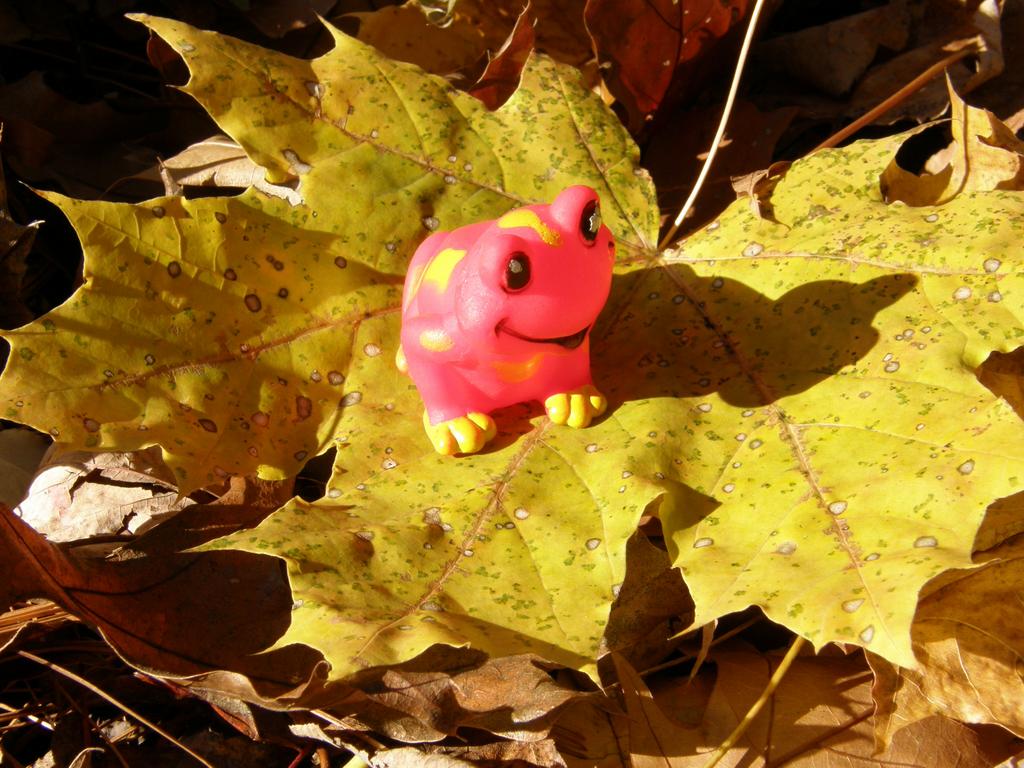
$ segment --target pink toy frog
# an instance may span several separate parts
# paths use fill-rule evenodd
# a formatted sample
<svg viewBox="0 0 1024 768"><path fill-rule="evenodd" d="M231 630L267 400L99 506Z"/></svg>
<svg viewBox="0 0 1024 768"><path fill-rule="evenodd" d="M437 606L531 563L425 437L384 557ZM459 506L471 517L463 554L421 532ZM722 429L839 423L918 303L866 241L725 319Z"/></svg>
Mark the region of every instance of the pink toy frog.
<svg viewBox="0 0 1024 768"><path fill-rule="evenodd" d="M411 376L424 402L424 427L437 452L448 455L477 452L497 434L490 411L526 400L541 400L552 422L581 429L606 410L607 400L592 384L589 362L589 332L609 294L614 256L614 237L601 222L598 194L587 186L565 188L550 205L535 205L513 210L496 220L476 223L453 231L434 233L419 246L411 262L404 285L401 342L396 358L397 367Z"/></svg>

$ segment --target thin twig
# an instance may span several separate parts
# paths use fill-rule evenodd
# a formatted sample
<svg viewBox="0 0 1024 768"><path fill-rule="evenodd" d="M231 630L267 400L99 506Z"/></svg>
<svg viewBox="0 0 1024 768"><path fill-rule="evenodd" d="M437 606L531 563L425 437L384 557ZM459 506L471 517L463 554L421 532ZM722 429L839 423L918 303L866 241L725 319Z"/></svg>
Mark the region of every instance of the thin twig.
<svg viewBox="0 0 1024 768"><path fill-rule="evenodd" d="M731 113L742 75L764 0L756 0L738 58L720 122L707 156L696 181L690 193L672 226L659 245L659 250L664 248L672 239L692 207L698 194L704 183L723 137Z"/></svg>
<svg viewBox="0 0 1024 768"><path fill-rule="evenodd" d="M674 667L693 660L697 657L689 653L682 656L645 669L638 673L642 678L660 671ZM744 631L762 620L763 617L758 616L744 622L719 636L712 641L711 646L717 645Z"/></svg>
<svg viewBox="0 0 1024 768"><path fill-rule="evenodd" d="M0 755L3 759L3 764L10 764L11 768L24 768L23 764L18 761L0 744Z"/></svg>
<svg viewBox="0 0 1024 768"><path fill-rule="evenodd" d="M121 765L125 768L131 768L116 746L103 733L101 728L93 720L85 710L65 689L57 680L53 680L56 688L67 700L70 706L78 712L83 721L89 725L95 735L99 737L105 744Z"/></svg>
<svg viewBox="0 0 1024 768"><path fill-rule="evenodd" d="M920 89L950 66L960 60L975 52L973 48L965 48L948 56L931 66L911 81L853 122L831 136L813 149L808 154L824 149L833 148L845 139L904 101L911 95Z"/></svg>
<svg viewBox="0 0 1024 768"><path fill-rule="evenodd" d="M727 738L714 752L703 768L714 768L745 732L772 696L805 642L801 636L797 636L772 676L763 692L741 721Z"/></svg>
<svg viewBox="0 0 1024 768"><path fill-rule="evenodd" d="M110 703L152 730L189 755L206 768L216 768L211 763L166 731L132 709L125 704L75 673L57 664L26 651L18 651L18 655L37 663L81 685Z"/></svg>

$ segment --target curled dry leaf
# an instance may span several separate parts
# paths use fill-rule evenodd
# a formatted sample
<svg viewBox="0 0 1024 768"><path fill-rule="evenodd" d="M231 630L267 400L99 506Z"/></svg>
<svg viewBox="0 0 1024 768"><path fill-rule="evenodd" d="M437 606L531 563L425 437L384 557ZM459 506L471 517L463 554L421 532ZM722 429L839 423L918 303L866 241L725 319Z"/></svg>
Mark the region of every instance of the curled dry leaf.
<svg viewBox="0 0 1024 768"><path fill-rule="evenodd" d="M473 8L463 6L462 2L456 3L446 25L442 26L430 22L417 2L407 2L402 5L384 7L373 11L349 14L348 17L358 20L358 39L373 46L390 59L412 63L433 74L446 75L469 70L490 51L498 51L512 26L507 9L484 17L485 23L479 23Z"/></svg>
<svg viewBox="0 0 1024 768"><path fill-rule="evenodd" d="M852 37L848 46L839 46L831 56L833 41L826 36L830 29L841 35L844 27L857 25L856 16L793 33L808 39L821 35L828 41L803 51L793 49L794 63L813 50L815 57L799 65L791 82L761 81L750 95L764 110L798 103L805 118L836 121L858 118L933 66L960 51L969 52L966 58L948 64L948 74L961 93L990 80L996 92L1006 89L995 78L1003 68L1002 47L1002 3L997 0L895 0L868 11L864 19L879 22L860 36ZM941 78L936 78L877 118L877 124L891 125L903 120L922 122L937 119L949 106ZM815 96L803 83L816 82L829 93L850 94L841 101L834 96ZM885 48L868 61L868 48L880 43ZM896 52L886 47L899 44L901 30L910 34ZM773 65L767 54L759 60L766 68ZM1013 82L1008 82L1010 104L1014 103ZM1000 95L990 91L988 98L1000 101ZM759 45L776 46L773 39ZM904 22L909 8L909 28Z"/></svg>
<svg viewBox="0 0 1024 768"><path fill-rule="evenodd" d="M914 207L941 205L957 195L967 192L1002 190L1024 190L1024 143L992 113L966 104L955 91L951 82L947 80L952 111L952 127L953 142L950 146L949 164L934 173L915 174L901 168L895 157L883 173L881 181L883 193L888 201L900 201Z"/></svg>
<svg viewBox="0 0 1024 768"><path fill-rule="evenodd" d="M193 504L192 500L179 496L172 473L161 462L159 449L148 449L143 451L122 453L59 452L51 450L43 460L32 482L27 496L15 510L19 517L51 541L74 541L88 538L140 533L165 518Z"/></svg>
<svg viewBox="0 0 1024 768"><path fill-rule="evenodd" d="M948 756L956 753L959 765L985 768L1012 754L1015 747L1010 737L985 738L952 718L932 716L897 734L893 742L876 754L872 723L871 672L860 653L845 656L832 652L821 656L798 656L769 701L736 744L724 754L719 765L734 767L787 765L799 768L820 768L851 764L896 765L926 768L946 764ZM654 678L650 687L620 657L617 661L625 713L609 703L603 706L587 700L569 706L557 721L553 732L568 766L599 765L603 768L703 768L764 690L782 656L757 652L739 642L713 649L696 682L710 689L710 695L697 693L684 676Z"/></svg>
<svg viewBox="0 0 1024 768"><path fill-rule="evenodd" d="M469 86L478 79L489 58L511 41L513 50L525 51L524 38L527 34L521 22L523 9L529 5L534 28L533 37L538 49L558 61L580 68L592 59L591 42L583 23L583 10L586 0L532 0L521 4L495 3L484 0L458 0L441 21L432 9L412 0L401 6L381 8L373 12L351 14L333 18L345 28L346 18L358 19L360 25L356 36L396 60L414 63L428 72L449 76L453 81Z"/></svg>
<svg viewBox="0 0 1024 768"><path fill-rule="evenodd" d="M301 204L303 200L294 184L273 185L266 181L264 170L253 162L239 145L227 136L217 135L192 145L174 156L131 178L163 183L165 195L180 195L182 187L210 187L224 189L240 189L253 188L271 197L281 198L293 206Z"/></svg>

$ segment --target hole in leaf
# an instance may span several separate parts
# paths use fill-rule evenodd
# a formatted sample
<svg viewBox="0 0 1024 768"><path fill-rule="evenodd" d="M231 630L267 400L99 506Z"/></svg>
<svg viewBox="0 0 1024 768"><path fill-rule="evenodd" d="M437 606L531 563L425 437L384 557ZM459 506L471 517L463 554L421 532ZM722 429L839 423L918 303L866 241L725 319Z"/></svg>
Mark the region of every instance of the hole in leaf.
<svg viewBox="0 0 1024 768"><path fill-rule="evenodd" d="M328 451L307 461L297 476L295 482L294 493L304 500L311 502L320 499L325 495L327 483L330 478L336 454L336 448L330 448Z"/></svg>
<svg viewBox="0 0 1024 768"><path fill-rule="evenodd" d="M928 128L916 134L905 141L897 152L895 159L900 168L916 175L937 174L949 164L944 152L952 143L951 125L948 120Z"/></svg>

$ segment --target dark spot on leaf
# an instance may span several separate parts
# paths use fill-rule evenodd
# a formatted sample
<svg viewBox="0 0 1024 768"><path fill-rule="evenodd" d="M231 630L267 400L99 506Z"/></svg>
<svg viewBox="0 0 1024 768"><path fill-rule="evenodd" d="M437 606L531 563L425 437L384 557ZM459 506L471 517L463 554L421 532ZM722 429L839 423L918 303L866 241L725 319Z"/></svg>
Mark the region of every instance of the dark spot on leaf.
<svg viewBox="0 0 1024 768"><path fill-rule="evenodd" d="M306 420L312 413L312 402L308 397L302 396L298 396L296 399L296 420Z"/></svg>
<svg viewBox="0 0 1024 768"><path fill-rule="evenodd" d="M209 432L217 432L218 430L217 425L213 421L209 419L204 418L199 420L199 425L205 430Z"/></svg>
<svg viewBox="0 0 1024 768"><path fill-rule="evenodd" d="M237 279L237 273L231 268L227 268L224 273L224 277L228 280L233 281Z"/></svg>
<svg viewBox="0 0 1024 768"><path fill-rule="evenodd" d="M152 208L152 212L155 217L159 219L164 217L166 213L165 209L161 206L156 206Z"/></svg>
<svg viewBox="0 0 1024 768"><path fill-rule="evenodd" d="M244 297L244 302L249 311L256 312L260 311L262 304L258 296L254 294L249 294Z"/></svg>
<svg viewBox="0 0 1024 768"><path fill-rule="evenodd" d="M270 421L269 414L261 411L258 411L251 416L251 421L258 426L265 427L269 425Z"/></svg>
<svg viewBox="0 0 1024 768"><path fill-rule="evenodd" d="M227 218L226 214L219 212L215 212L214 216L217 221L222 224L226 222Z"/></svg>
<svg viewBox="0 0 1024 768"><path fill-rule="evenodd" d="M172 278L176 278L181 275L182 270L180 263L176 261L173 261L168 264L167 269L168 273Z"/></svg>
<svg viewBox="0 0 1024 768"><path fill-rule="evenodd" d="M144 359L145 363L148 365L154 365L155 363L155 357L151 354L147 354Z"/></svg>
<svg viewBox="0 0 1024 768"><path fill-rule="evenodd" d="M337 267L342 269L346 268L348 264L347 259L341 256L339 256L334 259L334 262Z"/></svg>
<svg viewBox="0 0 1024 768"><path fill-rule="evenodd" d="M332 370L328 373L327 377L330 384L334 385L338 385L344 382L344 375L337 371Z"/></svg>
<svg viewBox="0 0 1024 768"><path fill-rule="evenodd" d="M100 428L100 423L93 419L88 417L83 420L83 425L86 431L93 433L98 432Z"/></svg>
<svg viewBox="0 0 1024 768"><path fill-rule="evenodd" d="M288 297L289 293L287 288L281 287L276 295L283 299Z"/></svg>

